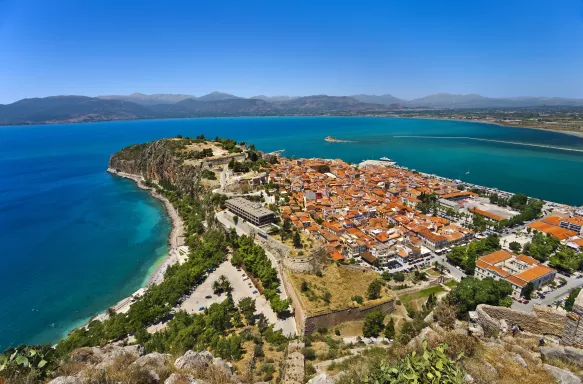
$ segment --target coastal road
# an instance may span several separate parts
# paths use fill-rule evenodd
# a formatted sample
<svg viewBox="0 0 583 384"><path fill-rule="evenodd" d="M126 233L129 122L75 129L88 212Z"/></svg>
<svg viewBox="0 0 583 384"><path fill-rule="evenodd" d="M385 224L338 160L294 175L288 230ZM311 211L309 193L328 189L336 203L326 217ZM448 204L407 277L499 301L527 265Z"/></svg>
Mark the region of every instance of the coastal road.
<svg viewBox="0 0 583 384"><path fill-rule="evenodd" d="M578 279L574 277L568 277L557 273L557 277L563 278L567 281L566 285L551 292L545 295L545 299L535 299L531 300L528 304L519 303L515 301L512 306L512 308L526 312L530 312L533 308L534 305L543 305L541 306L553 305L553 303L564 298L568 296L572 289L579 288L583 288L583 279Z"/></svg>

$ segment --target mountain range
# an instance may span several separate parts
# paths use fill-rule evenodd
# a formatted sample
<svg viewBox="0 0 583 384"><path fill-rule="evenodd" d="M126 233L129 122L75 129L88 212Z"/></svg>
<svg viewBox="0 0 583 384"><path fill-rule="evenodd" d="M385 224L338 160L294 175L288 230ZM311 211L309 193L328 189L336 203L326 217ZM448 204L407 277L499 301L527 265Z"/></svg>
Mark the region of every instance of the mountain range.
<svg viewBox="0 0 583 384"><path fill-rule="evenodd" d="M545 106L583 106L583 99L551 98L541 97L491 98L475 94L461 95L442 93L407 101L388 94L382 95L369 95L337 96L319 95L299 97L285 96L256 96L249 99L221 92L213 92L200 97L182 94L151 94L111 95L94 97L78 96L56 96L41 98L24 99L11 104L0 105L0 125L8 125L83 122L115 120L198 117L225 116L299 115L350 114L374 114L406 109L442 109L487 108L538 107Z"/></svg>

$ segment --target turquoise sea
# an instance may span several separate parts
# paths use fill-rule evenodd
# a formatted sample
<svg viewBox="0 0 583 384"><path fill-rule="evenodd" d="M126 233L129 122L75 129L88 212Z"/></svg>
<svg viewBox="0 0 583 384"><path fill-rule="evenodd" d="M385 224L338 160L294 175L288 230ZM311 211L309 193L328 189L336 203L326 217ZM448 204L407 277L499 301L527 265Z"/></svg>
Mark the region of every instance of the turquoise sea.
<svg viewBox="0 0 583 384"><path fill-rule="evenodd" d="M338 158L353 162L386 156L409 168L560 202L583 205L583 138L558 133L465 122L383 118L315 117L275 117L271 118L228 118L111 122L85 124L0 127L0 350L19 343L55 343L71 329L125 297L143 285L154 265L165 254L170 223L161 204L129 181L105 173L109 156L124 146L179 134L186 136L229 137L254 143L263 151L285 149L286 156ZM349 143L328 143L323 140L328 135L354 141Z"/></svg>

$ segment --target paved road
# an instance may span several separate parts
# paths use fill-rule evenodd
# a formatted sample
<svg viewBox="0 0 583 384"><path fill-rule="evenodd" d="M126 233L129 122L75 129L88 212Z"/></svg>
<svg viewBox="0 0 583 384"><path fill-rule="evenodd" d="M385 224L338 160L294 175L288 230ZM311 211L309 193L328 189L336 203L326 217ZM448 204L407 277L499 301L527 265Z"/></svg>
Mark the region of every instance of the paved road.
<svg viewBox="0 0 583 384"><path fill-rule="evenodd" d="M528 304L523 304L516 302L513 303L512 308L526 312L531 311L534 305L541 305L545 306L549 305L553 305L553 303L569 295L570 291L575 288L579 288L583 287L583 279L577 279L574 277L568 277L557 273L557 277L561 277L568 281L566 285L552 292L545 295L545 299L535 299L531 300Z"/></svg>

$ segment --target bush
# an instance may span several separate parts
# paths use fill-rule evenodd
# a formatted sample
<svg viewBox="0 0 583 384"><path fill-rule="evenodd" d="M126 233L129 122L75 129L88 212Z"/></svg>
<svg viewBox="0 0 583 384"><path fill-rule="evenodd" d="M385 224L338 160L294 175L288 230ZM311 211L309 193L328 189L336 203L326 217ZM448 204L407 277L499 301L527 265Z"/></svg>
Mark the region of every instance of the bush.
<svg viewBox="0 0 583 384"><path fill-rule="evenodd" d="M316 353L314 349L310 347L307 347L302 350L302 354L303 353L305 359L308 360L315 360L316 358Z"/></svg>
<svg viewBox="0 0 583 384"><path fill-rule="evenodd" d="M405 279L405 274L402 272L397 272L393 274L393 280L397 282L403 282Z"/></svg>
<svg viewBox="0 0 583 384"><path fill-rule="evenodd" d="M454 360L449 358L446 353L448 346L443 344L433 349L427 349L427 343L424 339L422 353L411 352L398 362L395 366L382 362L369 373L368 382L377 383L393 383L397 384L406 383L462 383L465 373L461 366L458 364L459 357Z"/></svg>
<svg viewBox="0 0 583 384"><path fill-rule="evenodd" d="M382 285L380 281L378 280L373 280L375 281L371 282L367 290L367 298L370 300L374 300L380 298L381 289Z"/></svg>
<svg viewBox="0 0 583 384"><path fill-rule="evenodd" d="M264 354L262 346L260 344L256 344L254 347L254 353L256 358L259 358L264 357Z"/></svg>
<svg viewBox="0 0 583 384"><path fill-rule="evenodd" d="M359 304L363 304L363 300L364 301L362 296L356 295L358 296L354 296L350 299L352 299L352 301L357 302Z"/></svg>

